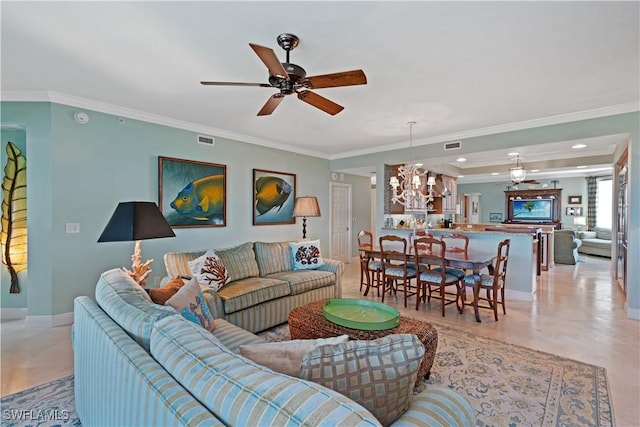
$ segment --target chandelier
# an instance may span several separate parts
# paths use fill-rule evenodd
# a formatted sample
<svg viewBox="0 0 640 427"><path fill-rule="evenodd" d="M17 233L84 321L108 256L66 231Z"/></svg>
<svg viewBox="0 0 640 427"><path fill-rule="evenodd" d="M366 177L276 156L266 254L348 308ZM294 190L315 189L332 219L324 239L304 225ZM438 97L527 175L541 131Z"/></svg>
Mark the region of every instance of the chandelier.
<svg viewBox="0 0 640 427"><path fill-rule="evenodd" d="M510 176L512 181L516 184L520 183L525 180L526 174L526 170L523 163L519 160L519 155L516 155L516 161L515 166L510 168Z"/></svg>
<svg viewBox="0 0 640 427"><path fill-rule="evenodd" d="M422 163L412 163L412 129L416 122L411 120L409 123L410 129L409 163L404 165L399 166L397 176L390 177L389 184L393 189L392 198L392 203L400 203L404 205L406 209L413 209L428 210L433 208L433 187L435 184L435 178L422 169ZM429 190L425 192L425 185L423 182L423 177L427 177L426 184Z"/></svg>

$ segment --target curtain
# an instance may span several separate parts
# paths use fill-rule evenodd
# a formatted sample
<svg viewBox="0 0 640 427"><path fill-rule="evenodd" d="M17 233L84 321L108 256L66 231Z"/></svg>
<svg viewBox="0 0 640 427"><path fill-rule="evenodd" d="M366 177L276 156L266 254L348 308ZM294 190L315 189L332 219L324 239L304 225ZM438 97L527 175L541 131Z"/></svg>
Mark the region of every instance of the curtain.
<svg viewBox="0 0 640 427"><path fill-rule="evenodd" d="M587 182L587 230L594 230L596 223L597 211L598 191L597 193L598 185L598 177L590 176L585 178Z"/></svg>

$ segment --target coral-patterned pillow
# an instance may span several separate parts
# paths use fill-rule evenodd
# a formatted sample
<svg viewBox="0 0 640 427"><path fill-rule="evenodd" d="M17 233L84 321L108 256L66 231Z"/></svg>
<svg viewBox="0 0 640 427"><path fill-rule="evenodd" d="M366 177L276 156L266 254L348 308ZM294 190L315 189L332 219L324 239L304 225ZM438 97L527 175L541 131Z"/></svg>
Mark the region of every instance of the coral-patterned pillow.
<svg viewBox="0 0 640 427"><path fill-rule="evenodd" d="M214 250L210 249L202 256L188 263L194 278L196 278L199 283L207 286L216 291L226 284L230 282L230 275L220 259L216 254Z"/></svg>
<svg viewBox="0 0 640 427"><path fill-rule="evenodd" d="M290 244L292 255L292 261L294 270L313 269L318 268L324 264L320 251L320 240L312 240L314 241L290 242Z"/></svg>
<svg viewBox="0 0 640 427"><path fill-rule="evenodd" d="M176 277L172 279L164 286L160 288L153 288L149 289L149 295L155 304L164 305L166 301L172 297L183 286L185 282L180 276L176 276Z"/></svg>

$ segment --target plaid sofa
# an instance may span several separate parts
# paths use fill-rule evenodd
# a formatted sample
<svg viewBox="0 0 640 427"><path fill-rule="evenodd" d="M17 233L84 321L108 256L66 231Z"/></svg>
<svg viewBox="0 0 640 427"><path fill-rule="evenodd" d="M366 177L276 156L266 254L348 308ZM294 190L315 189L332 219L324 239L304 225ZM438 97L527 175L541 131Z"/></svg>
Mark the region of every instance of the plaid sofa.
<svg viewBox="0 0 640 427"><path fill-rule="evenodd" d="M209 288L203 293L208 306L214 317L224 319L248 331L258 332L286 322L291 309L311 302L328 298L339 298L342 294L341 284L344 267L342 262L324 258L324 265L314 270L294 270L289 242L248 242L228 248L214 249L229 273L231 281L216 292ZM172 252L164 255L165 267L168 275L163 281L179 276L186 280L192 278L189 262L204 254L205 250L190 252Z"/></svg>
<svg viewBox="0 0 640 427"><path fill-rule="evenodd" d="M83 426L255 426L289 425L304 426L380 426L378 420L363 407L343 395L318 384L275 372L239 355L239 345L263 342L261 338L222 319L217 319L213 333L187 320L170 307L153 304L145 291L119 268L102 273L96 288L96 302L85 296L75 298L73 334L75 407ZM475 414L467 402L454 391L440 387L432 387L415 396L408 409L392 426L440 425L475 426Z"/></svg>

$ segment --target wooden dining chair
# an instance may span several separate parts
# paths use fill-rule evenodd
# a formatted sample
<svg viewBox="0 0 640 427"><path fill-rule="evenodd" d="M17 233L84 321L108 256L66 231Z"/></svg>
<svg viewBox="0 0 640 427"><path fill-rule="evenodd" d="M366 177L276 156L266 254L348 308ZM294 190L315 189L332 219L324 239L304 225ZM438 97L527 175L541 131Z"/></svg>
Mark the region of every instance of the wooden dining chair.
<svg viewBox="0 0 640 427"><path fill-rule="evenodd" d="M446 243L439 239L425 237L414 240L414 257L417 268L416 276L417 278L417 285L416 310L418 310L421 301L425 303L433 298L441 299L441 308L442 316L445 317L445 306L451 304L455 303L459 312L462 313L464 307L463 290L461 278L453 274L447 273L446 262ZM419 245L426 245L432 248L431 252L427 253L420 250ZM456 288L454 292L448 291L450 287ZM434 295L436 288L439 292Z"/></svg>
<svg viewBox="0 0 640 427"><path fill-rule="evenodd" d="M481 274L480 283L480 291L486 289L486 298L479 294L478 300L478 307L493 310L495 320L498 321L498 304L502 305L503 314L506 315L505 298L505 284L510 244L510 239L506 239L498 244L497 255L491 274ZM466 302L466 288L470 287L472 290L477 276L470 274L463 279L464 287L462 295L463 302ZM480 305L479 301L485 301L487 304Z"/></svg>
<svg viewBox="0 0 640 427"><path fill-rule="evenodd" d="M357 234L360 262L360 291L362 291L363 286L366 286L364 295L367 295L371 287L376 288L378 296L380 296L381 273L382 273L380 260L372 257L368 251L373 250L373 235L371 231L363 230Z"/></svg>
<svg viewBox="0 0 640 427"><path fill-rule="evenodd" d="M451 253L457 253L466 254L468 253L469 239L467 235L459 233L445 233L440 236L440 240L446 243L446 250ZM446 267L446 272L460 278L462 280L467 274L466 270Z"/></svg>
<svg viewBox="0 0 640 427"><path fill-rule="evenodd" d="M379 243L381 256L382 278L382 302L384 302L385 295L392 292L396 295L401 286L404 294L404 306L407 307L408 297L412 296L416 294L416 287L410 282L416 278L416 270L408 265L410 261L410 256L408 253L407 241L405 238L393 235L387 235L379 237Z"/></svg>

